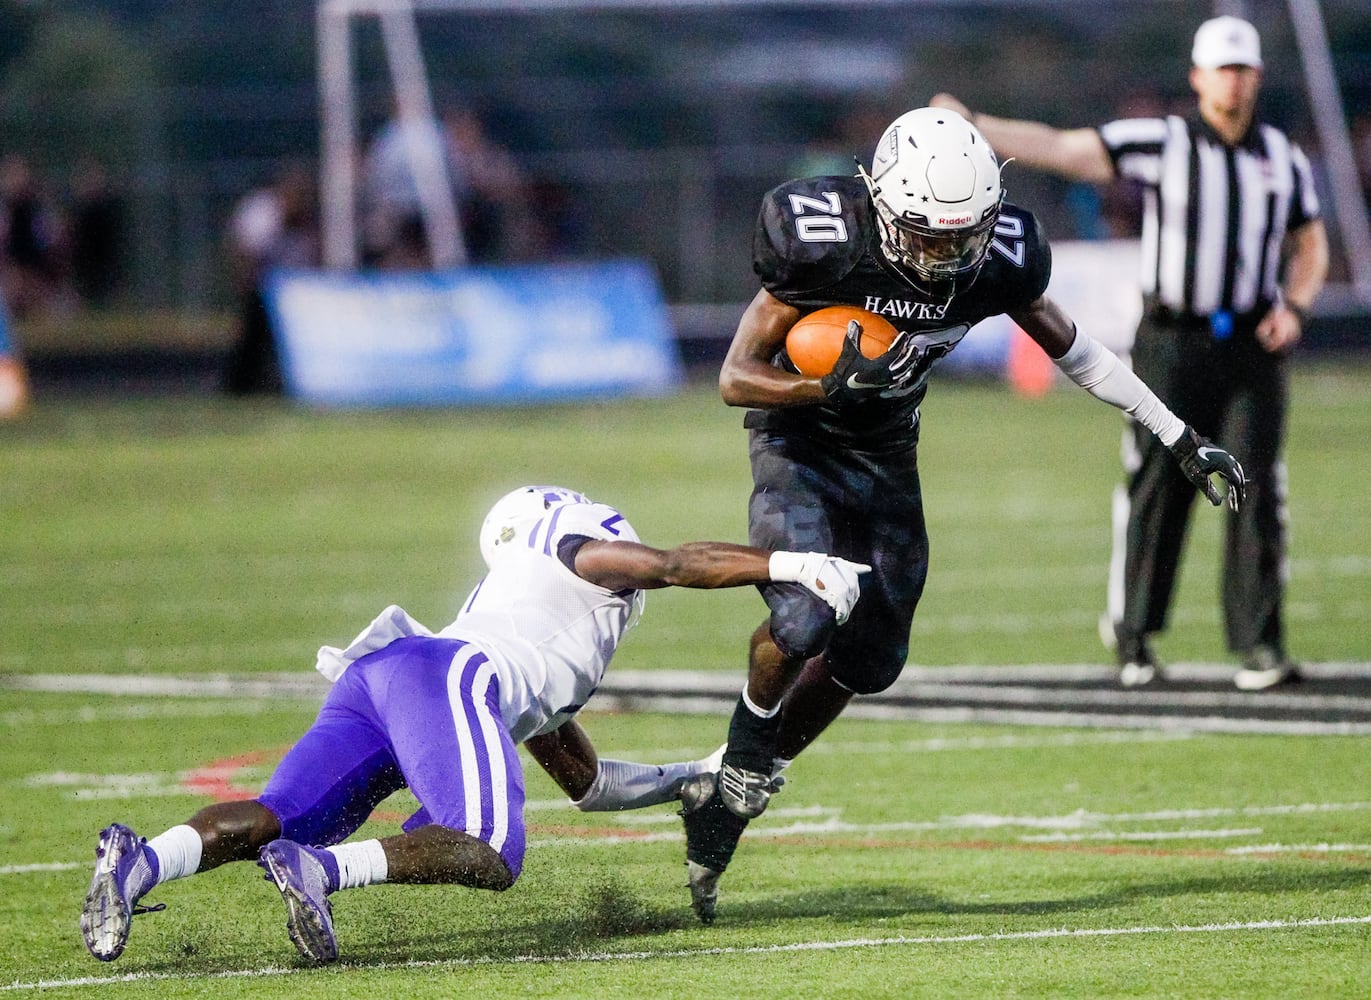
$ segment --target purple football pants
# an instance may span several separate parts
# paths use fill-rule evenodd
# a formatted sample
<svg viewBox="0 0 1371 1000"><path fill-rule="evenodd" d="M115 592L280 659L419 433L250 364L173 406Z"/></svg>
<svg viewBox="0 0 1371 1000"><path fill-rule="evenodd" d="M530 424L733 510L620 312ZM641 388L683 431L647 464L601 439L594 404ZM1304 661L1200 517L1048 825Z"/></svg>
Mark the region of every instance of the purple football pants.
<svg viewBox="0 0 1371 1000"><path fill-rule="evenodd" d="M432 822L466 833L493 846L516 879L521 871L526 842L523 814L525 795L520 759L499 711L498 677L478 646L460 640L408 636L354 662L332 687L313 725L283 759L258 800L280 819L283 837L310 845L335 845L356 831L380 802L399 788L410 787L421 808L403 824L407 832Z"/></svg>

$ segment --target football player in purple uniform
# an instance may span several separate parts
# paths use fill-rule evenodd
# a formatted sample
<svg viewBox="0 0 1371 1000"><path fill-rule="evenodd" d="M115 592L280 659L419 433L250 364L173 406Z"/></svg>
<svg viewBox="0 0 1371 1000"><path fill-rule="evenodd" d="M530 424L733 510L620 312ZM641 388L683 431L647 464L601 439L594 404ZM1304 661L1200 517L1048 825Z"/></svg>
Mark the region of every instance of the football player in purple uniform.
<svg viewBox="0 0 1371 1000"><path fill-rule="evenodd" d="M977 321L1005 313L1042 347L1066 375L1092 395L1128 413L1169 447L1187 477L1217 505L1224 499L1210 474L1227 481L1227 500L1236 510L1245 484L1239 462L1184 424L1127 368L1044 295L1051 271L1051 251L1033 213L1004 201L999 162L973 125L953 111L924 107L899 116L880 137L869 173L792 180L763 198L754 238L754 267L762 286L740 321L719 375L725 403L745 408L754 486L749 507L750 543L764 548L815 548L874 566L862 584L862 602L842 629L830 610L799 587L772 582L761 589L772 614L751 638L746 685L732 716L721 771L690 778L682 792L692 908L704 923L714 920L719 880L748 821L764 811L782 770L839 715L853 695L879 692L892 684L905 665L913 614L926 581L928 549L916 456L922 402L930 373ZM859 324L853 323L834 370L821 378L800 375L785 353L786 334L803 315L833 305L855 306L883 316L902 331L885 354L870 360L861 355Z"/></svg>
<svg viewBox="0 0 1371 1000"><path fill-rule="evenodd" d="M771 552L720 542L694 542L665 551L645 546L620 512L562 487L531 486L512 491L493 507L481 528L480 548L489 570L451 624L435 635L396 606L388 607L345 648L321 647L316 667L334 683L314 724L286 755L257 799L213 804L149 841L114 823L99 833L95 869L79 922L85 943L95 958L110 962L124 951L133 914L149 911L139 901L156 885L235 861L258 860L286 903L288 933L303 957L318 964L334 961L338 951L329 896L340 890L383 882L451 884L499 891L510 887L520 874L525 848L523 777L517 747L522 744L582 810L621 810L674 800L687 777L719 766L701 761L656 766L601 759L574 717L595 691L622 636L637 622L646 590L670 586L704 589L788 581L813 594L842 622L858 597L858 576L870 568L819 553ZM345 843L383 799L407 786L420 804L397 835Z"/></svg>

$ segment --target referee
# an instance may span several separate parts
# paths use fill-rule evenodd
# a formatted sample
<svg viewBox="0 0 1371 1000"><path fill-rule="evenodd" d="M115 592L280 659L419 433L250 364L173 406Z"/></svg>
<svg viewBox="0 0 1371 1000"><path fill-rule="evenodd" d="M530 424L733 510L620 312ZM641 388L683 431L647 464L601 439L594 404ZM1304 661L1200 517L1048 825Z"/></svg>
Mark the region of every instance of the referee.
<svg viewBox="0 0 1371 1000"><path fill-rule="evenodd" d="M1095 184L1126 177L1141 184L1144 195L1141 270L1144 309L1131 355L1134 369L1181 418L1241 460L1248 480L1246 502L1227 522L1222 593L1227 644L1243 661L1233 680L1241 690L1260 690L1300 679L1286 649L1282 608L1286 566L1284 441L1291 353L1327 275L1328 247L1308 159L1286 135L1255 117L1262 70L1259 33L1245 20L1225 15L1202 23L1194 37L1189 82L1199 101L1192 115L1116 120L1097 128L1059 130L1040 123L974 115L974 122L1002 157ZM1127 482L1116 493L1109 599L1122 685L1130 688L1161 680L1161 667L1148 638L1164 628L1174 589L1194 490L1159 444L1139 426L1129 425L1123 446ZM943 93L930 102L968 114L961 102Z"/></svg>

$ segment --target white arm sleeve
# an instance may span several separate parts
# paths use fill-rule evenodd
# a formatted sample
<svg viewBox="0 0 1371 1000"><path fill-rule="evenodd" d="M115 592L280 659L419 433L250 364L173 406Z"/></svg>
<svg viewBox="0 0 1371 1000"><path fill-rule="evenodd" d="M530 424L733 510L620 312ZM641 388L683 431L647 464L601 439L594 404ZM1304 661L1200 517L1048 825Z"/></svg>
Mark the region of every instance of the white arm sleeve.
<svg viewBox="0 0 1371 1000"><path fill-rule="evenodd" d="M684 781L707 768L707 760L657 765L648 765L600 758L597 775L587 792L572 804L582 811L614 811L638 808L672 801L677 797Z"/></svg>
<svg viewBox="0 0 1371 1000"><path fill-rule="evenodd" d="M1097 398L1122 410L1152 431L1164 445L1170 446L1180 438L1186 427L1185 423L1164 405L1145 383L1098 341L1078 329L1071 347L1055 364L1075 383Z"/></svg>

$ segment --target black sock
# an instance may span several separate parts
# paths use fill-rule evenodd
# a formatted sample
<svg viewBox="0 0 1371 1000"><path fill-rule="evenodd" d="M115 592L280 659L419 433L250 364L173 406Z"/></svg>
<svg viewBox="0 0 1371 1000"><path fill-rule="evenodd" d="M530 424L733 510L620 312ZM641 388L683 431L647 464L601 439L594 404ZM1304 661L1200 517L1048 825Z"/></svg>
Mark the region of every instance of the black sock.
<svg viewBox="0 0 1371 1000"><path fill-rule="evenodd" d="M723 757L724 762L743 769L770 775L775 754L781 718L779 711L769 718L761 718L751 711L740 696L730 723L727 748Z"/></svg>
<svg viewBox="0 0 1371 1000"><path fill-rule="evenodd" d="M685 817L687 840L687 859L717 872L724 872L731 860L748 821L735 815L724 804L717 789L702 807Z"/></svg>

